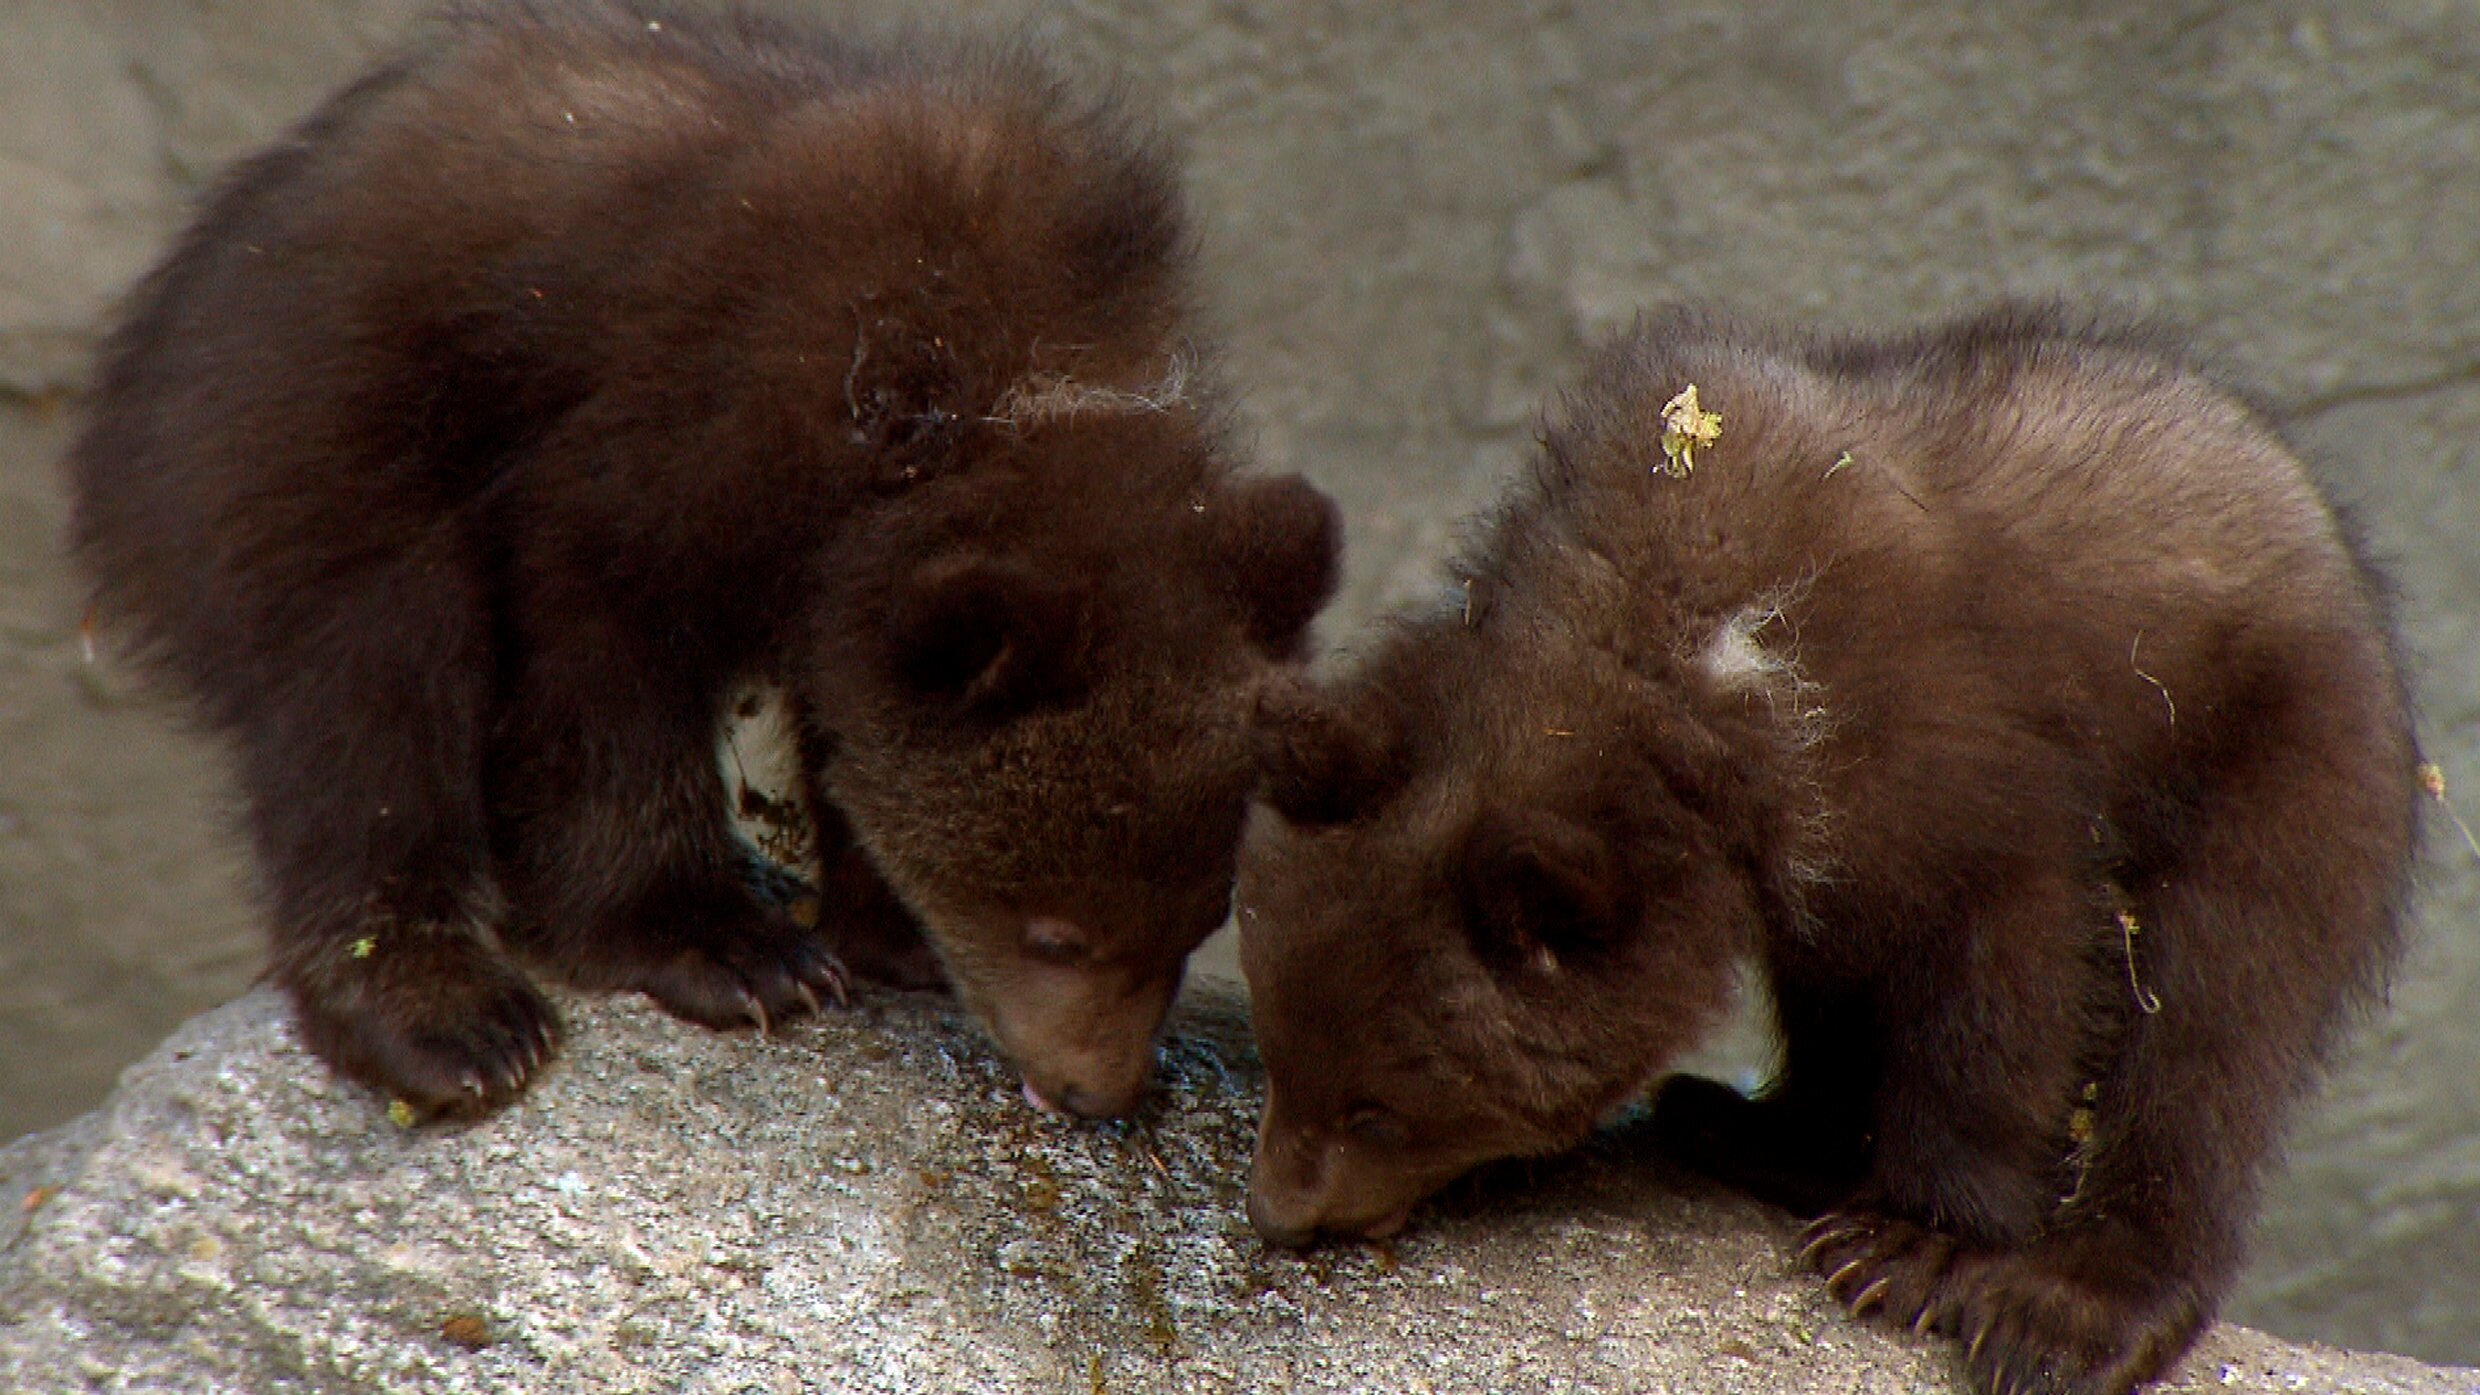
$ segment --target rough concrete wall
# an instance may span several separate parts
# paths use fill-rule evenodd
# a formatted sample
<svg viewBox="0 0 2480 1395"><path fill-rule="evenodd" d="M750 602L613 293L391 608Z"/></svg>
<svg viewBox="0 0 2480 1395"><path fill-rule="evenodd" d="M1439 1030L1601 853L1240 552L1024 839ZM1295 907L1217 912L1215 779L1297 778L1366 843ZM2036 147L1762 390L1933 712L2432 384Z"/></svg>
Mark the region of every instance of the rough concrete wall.
<svg viewBox="0 0 2480 1395"><path fill-rule="evenodd" d="M2007 292L2107 299L2186 320L2324 462L2402 578L2431 751L2480 810L2480 9L2462 0L2048 0L2005 6L1853 0L1480 0L1412 6L1322 0L986 0L957 14L1032 25L1069 55L1123 69L1189 141L1218 315L1264 463L1308 470L1348 502L1354 558L1337 638L1385 605L1424 594L1457 520L1518 461L1539 395L1570 371L1583 344L1644 305L1685 296L1853 326L1915 321ZM146 1040L242 983L255 957L232 858L211 839L212 765L113 678L78 663L75 602L51 552L60 512L51 474L99 306L156 248L199 178L305 106L414 8L405 3L28 0L0 12L0 752L0 1138L81 1109ZM2467 1362L2480 1350L2480 1054L2466 1006L2480 999L2480 864L2442 822L2417 945L2394 996L2297 1138L2240 1316L2281 1330ZM855 7L875 21L905 8L887 0Z"/></svg>

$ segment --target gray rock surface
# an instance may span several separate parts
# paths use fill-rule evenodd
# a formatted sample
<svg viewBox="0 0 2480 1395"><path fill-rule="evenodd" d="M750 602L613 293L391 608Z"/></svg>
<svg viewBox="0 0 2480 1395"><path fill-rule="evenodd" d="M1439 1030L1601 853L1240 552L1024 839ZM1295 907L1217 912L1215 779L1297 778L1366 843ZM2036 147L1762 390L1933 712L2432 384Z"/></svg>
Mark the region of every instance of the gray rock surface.
<svg viewBox="0 0 2480 1395"><path fill-rule="evenodd" d="M200 1017L131 1071L103 1111L0 1152L0 1389L35 1391L459 1392L806 1391L1938 1392L1957 1389L1953 1348L1847 1323L1793 1263L1790 1224L1746 1202L1670 1175L1618 1135L1574 1159L1509 1170L1432 1208L1396 1246L1281 1255L1256 1244L1240 1211L1259 1078L1236 1002L1211 991L1190 1004L1164 1054L1166 1083L1136 1125L1079 1127L1034 1114L973 1030L937 1001L884 996L770 1039L707 1034L630 1001L571 1001L572 1048L520 1106L477 1126L400 1129L368 1094L338 1084L298 1048L271 992ZM2228 1326L2213 1333L2166 1391L2471 1394L2480 1373L2292 1345Z"/></svg>
<svg viewBox="0 0 2480 1395"><path fill-rule="evenodd" d="M1520 460L1538 398L1572 371L1584 343L1645 304L1698 296L1762 314L1877 326L1951 312L2002 292L2110 299L2188 321L2324 463L2400 576L2430 748L2469 817L2480 816L2480 229L2480 6L2465 0L1665 0L974 0L783 0L881 25L899 15L1031 28L1072 62L1121 71L1188 143L1215 316L1226 326L1244 426L1269 469L1305 469L1347 502L1352 553L1338 642L1386 606L1427 594L1458 518ZM421 9L418 0L12 0L0 4L0 1140L90 1109L120 1068L192 1013L243 990L259 958L236 856L216 835L216 763L109 669L80 661L80 601L54 550L62 507L54 480L101 309L158 251L203 180L316 101ZM2280 1330L2480 1363L2480 972L2480 864L2441 821L2412 959L2293 1145L2291 1170L2273 1189L2238 1312Z"/></svg>

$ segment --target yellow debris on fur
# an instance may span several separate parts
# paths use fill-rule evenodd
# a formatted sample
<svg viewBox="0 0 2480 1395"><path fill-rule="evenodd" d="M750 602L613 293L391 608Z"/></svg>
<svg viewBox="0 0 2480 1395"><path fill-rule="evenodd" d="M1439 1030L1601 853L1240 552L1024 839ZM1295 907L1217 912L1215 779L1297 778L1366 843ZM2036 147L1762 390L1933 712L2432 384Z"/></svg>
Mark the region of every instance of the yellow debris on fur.
<svg viewBox="0 0 2480 1395"><path fill-rule="evenodd" d="M2161 1000L2143 985L2138 975L2136 959L2136 939L2143 929L2132 910L2120 909L2116 918L2121 929L2131 990L2140 1009L2147 1015L2158 1014L2162 1008Z"/></svg>
<svg viewBox="0 0 2480 1395"><path fill-rule="evenodd" d="M1722 433L1722 415L1702 409L1696 385L1688 384L1660 410L1664 428L1660 443L1666 459L1664 470L1674 478L1685 478L1695 467L1695 451L1713 444Z"/></svg>

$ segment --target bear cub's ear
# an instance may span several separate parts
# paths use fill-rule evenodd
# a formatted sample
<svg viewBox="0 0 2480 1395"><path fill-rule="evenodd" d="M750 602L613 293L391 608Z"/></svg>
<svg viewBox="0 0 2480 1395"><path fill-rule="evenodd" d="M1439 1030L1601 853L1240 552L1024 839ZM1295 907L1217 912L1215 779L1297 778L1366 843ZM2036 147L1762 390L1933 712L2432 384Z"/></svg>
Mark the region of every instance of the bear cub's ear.
<svg viewBox="0 0 2480 1395"><path fill-rule="evenodd" d="M1341 521L1334 502L1297 474L1240 482L1212 520L1215 552L1225 570L1228 592L1240 603L1251 641L1273 658L1299 659L1309 623L1335 592L1340 573Z"/></svg>
<svg viewBox="0 0 2480 1395"><path fill-rule="evenodd" d="M1612 945L1629 930L1634 901L1625 864L1606 838L1587 827L1545 810L1493 809L1482 816L1470 837L1463 863L1463 900L1467 932L1478 957L1499 972L1555 972L1564 962Z"/></svg>
<svg viewBox="0 0 2480 1395"><path fill-rule="evenodd" d="M1074 698L1085 686L1082 659L1087 640L1083 601L1076 589L1018 562L957 555L932 561L917 569L894 598L884 624L890 666L896 678L918 696L989 717L1007 716Z"/></svg>
<svg viewBox="0 0 2480 1395"><path fill-rule="evenodd" d="M1371 809L1403 782L1407 773L1403 739L1393 711L1376 698L1348 706L1302 679L1288 674L1270 680L1259 690L1252 715L1252 733L1266 801L1289 822L1302 827L1323 827L1347 822Z"/></svg>

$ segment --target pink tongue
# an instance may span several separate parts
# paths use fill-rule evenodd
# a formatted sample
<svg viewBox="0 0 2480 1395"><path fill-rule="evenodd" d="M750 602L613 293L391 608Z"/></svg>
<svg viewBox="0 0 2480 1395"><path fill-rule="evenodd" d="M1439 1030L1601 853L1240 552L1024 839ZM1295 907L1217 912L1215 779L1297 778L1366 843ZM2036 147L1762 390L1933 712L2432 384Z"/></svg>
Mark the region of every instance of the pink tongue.
<svg viewBox="0 0 2480 1395"><path fill-rule="evenodd" d="M1027 1103L1039 1112L1054 1114L1058 1114L1063 1112L1038 1092L1028 1079L1023 1084L1022 1091L1023 1097Z"/></svg>

